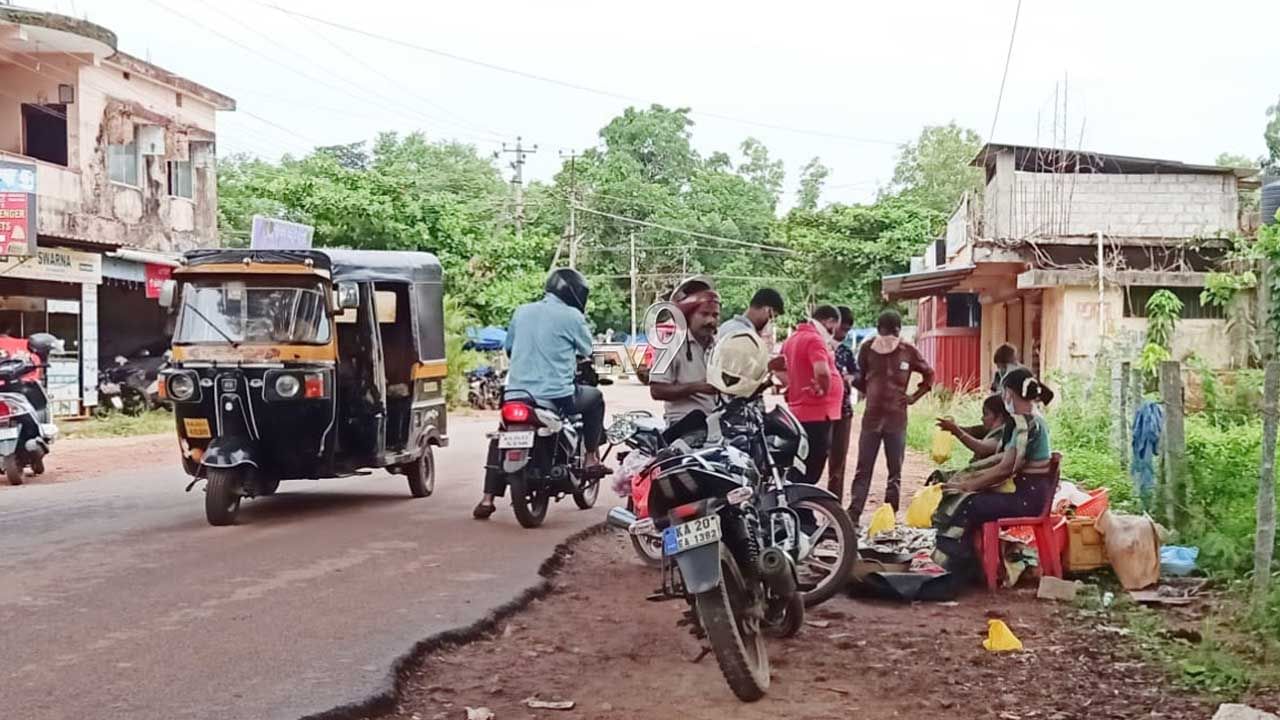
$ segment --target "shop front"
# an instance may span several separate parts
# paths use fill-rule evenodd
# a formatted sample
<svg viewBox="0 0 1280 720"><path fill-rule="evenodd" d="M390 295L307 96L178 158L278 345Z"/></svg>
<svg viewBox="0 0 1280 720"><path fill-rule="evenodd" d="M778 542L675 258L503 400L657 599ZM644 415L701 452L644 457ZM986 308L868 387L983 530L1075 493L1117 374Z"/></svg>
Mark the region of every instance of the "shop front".
<svg viewBox="0 0 1280 720"><path fill-rule="evenodd" d="M81 415L97 404L98 346L98 290L102 280L102 255L43 244L33 256L0 256L0 342L0 348L14 347L14 340L24 339L35 333L47 332L64 341L64 350L50 357L48 372L48 391L54 415L61 417Z"/></svg>

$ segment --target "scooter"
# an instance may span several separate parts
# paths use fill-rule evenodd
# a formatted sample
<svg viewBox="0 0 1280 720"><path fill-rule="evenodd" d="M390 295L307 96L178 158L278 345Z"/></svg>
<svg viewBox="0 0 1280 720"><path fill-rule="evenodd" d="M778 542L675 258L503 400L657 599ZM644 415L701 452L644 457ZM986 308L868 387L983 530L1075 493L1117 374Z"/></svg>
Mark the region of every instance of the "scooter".
<svg viewBox="0 0 1280 720"><path fill-rule="evenodd" d="M58 435L58 430L52 421L47 395L40 376L47 367L49 355L62 349L62 341L47 333L37 333L28 339L29 352L40 361L37 365L28 354L0 358L0 465L10 485L22 485L25 467L30 467L35 475L44 473L44 459Z"/></svg>

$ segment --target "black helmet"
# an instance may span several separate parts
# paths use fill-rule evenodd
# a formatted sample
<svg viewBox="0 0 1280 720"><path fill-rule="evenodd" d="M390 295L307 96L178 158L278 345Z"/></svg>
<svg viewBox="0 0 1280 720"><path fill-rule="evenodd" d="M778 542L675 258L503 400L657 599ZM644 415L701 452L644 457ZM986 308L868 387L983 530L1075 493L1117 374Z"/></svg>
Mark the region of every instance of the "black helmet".
<svg viewBox="0 0 1280 720"><path fill-rule="evenodd" d="M579 271L569 268L559 268L551 272L548 277L544 288L546 292L554 295L560 299L566 304L577 309L581 312L585 312L589 294L589 287L586 279Z"/></svg>

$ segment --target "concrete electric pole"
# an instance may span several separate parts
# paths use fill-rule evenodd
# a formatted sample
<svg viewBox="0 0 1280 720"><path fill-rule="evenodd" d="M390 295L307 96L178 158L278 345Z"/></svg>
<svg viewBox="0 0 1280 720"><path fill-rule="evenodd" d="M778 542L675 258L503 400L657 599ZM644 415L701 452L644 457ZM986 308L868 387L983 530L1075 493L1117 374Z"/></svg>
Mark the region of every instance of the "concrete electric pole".
<svg viewBox="0 0 1280 720"><path fill-rule="evenodd" d="M502 152L515 154L515 159L509 165L514 171L512 183L514 192L516 234L518 240L522 238L524 218L523 179L523 169L526 155L537 152L537 144L529 148L522 145L522 138L518 136L514 147L510 147L504 142Z"/></svg>
<svg viewBox="0 0 1280 720"><path fill-rule="evenodd" d="M568 264L570 268L576 269L578 253L578 237L576 229L576 207L578 200L576 181L576 159L579 155L573 150L566 152L561 150L560 155L562 159L567 158L569 163L570 186L569 205L569 225L568 232L570 246Z"/></svg>

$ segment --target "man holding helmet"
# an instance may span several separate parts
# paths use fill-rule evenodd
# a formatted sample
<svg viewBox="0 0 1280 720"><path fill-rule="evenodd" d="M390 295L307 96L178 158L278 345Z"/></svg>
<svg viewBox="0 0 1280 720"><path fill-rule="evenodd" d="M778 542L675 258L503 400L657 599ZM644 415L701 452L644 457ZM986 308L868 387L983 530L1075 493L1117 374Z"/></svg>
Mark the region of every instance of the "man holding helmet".
<svg viewBox="0 0 1280 720"><path fill-rule="evenodd" d="M592 340L584 315L589 293L588 281L580 272L569 268L560 268L551 272L544 286L545 295L541 300L523 305L516 309L510 321L504 347L510 358L506 390L526 392L536 400L551 403L563 414L581 414L583 423L583 439L586 452L585 465L589 470L600 467L598 451L603 433L605 410L604 397L597 387L575 385L579 358L591 358ZM498 464L497 440L490 444L483 498L473 511L475 519L487 519L495 511L494 498L506 492L502 475L494 469Z"/></svg>
<svg viewBox="0 0 1280 720"><path fill-rule="evenodd" d="M672 293L670 301L676 305L683 317L688 332L680 347L668 349L673 355L670 362L663 372L651 372L649 383L651 398L664 402L664 418L670 427L695 410L708 414L714 410L717 389L707 382L707 360L715 342L720 310L720 298L709 278L695 277L681 282Z"/></svg>

